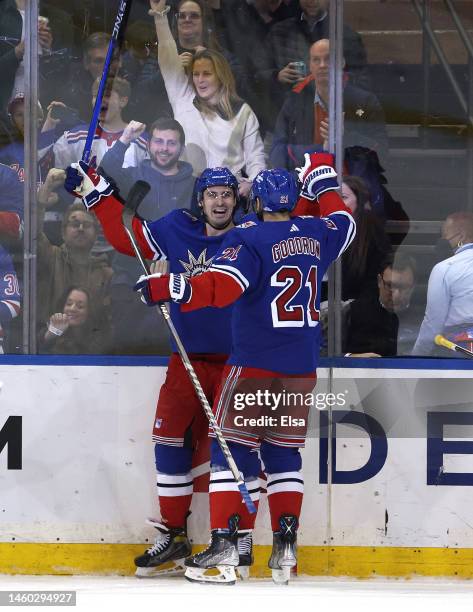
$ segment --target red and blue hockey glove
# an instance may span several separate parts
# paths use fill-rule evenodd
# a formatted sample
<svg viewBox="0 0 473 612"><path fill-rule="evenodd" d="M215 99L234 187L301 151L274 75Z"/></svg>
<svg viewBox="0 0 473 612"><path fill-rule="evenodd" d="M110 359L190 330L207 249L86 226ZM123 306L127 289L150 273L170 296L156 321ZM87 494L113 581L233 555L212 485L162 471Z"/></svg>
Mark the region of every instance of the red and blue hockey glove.
<svg viewBox="0 0 473 612"><path fill-rule="evenodd" d="M0 240L6 238L4 239L22 240L24 228L23 223L19 215L13 212L1 211L0 214Z"/></svg>
<svg viewBox="0 0 473 612"><path fill-rule="evenodd" d="M160 303L167 302L171 300L180 303L185 303L190 300L192 293L192 289L187 279L181 274L176 274L164 275L160 273L145 275L141 275L134 287L134 291L141 291L141 300L149 306L154 306Z"/></svg>
<svg viewBox="0 0 473 612"><path fill-rule="evenodd" d="M302 184L302 187L300 195L310 200L318 199L325 192L338 189L337 174L335 170L335 159L332 154L325 152L306 154L304 156L305 161L304 166L296 169L299 180Z"/></svg>
<svg viewBox="0 0 473 612"><path fill-rule="evenodd" d="M99 202L102 197L108 196L113 193L113 186L102 176L97 173L95 169L81 161L74 163L66 169L66 177L64 185L66 191L76 196L81 198L87 209L91 208Z"/></svg>

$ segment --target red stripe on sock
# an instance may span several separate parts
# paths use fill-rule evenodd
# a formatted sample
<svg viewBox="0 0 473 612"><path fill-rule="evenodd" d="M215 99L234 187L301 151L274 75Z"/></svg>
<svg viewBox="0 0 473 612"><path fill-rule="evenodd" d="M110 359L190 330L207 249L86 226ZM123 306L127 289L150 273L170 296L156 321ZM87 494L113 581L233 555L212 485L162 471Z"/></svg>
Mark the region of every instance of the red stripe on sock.
<svg viewBox="0 0 473 612"><path fill-rule="evenodd" d="M302 504L303 494L299 492L289 491L285 491L272 494L268 496L268 502L270 511L272 531L276 531L280 530L279 519L282 515L295 515L299 520Z"/></svg>
<svg viewBox="0 0 473 612"><path fill-rule="evenodd" d="M187 514L188 514L192 499L192 495L186 495L184 496L168 497L160 496L159 499L160 510L162 522L168 527L178 527L182 528L185 527L186 519Z"/></svg>

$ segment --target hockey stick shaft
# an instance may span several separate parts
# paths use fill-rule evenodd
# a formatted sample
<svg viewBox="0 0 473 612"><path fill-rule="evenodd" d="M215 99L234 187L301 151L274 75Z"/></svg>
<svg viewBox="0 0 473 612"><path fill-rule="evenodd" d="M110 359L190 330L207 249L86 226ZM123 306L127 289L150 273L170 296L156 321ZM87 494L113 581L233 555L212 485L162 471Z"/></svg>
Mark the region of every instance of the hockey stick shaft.
<svg viewBox="0 0 473 612"><path fill-rule="evenodd" d="M442 346L453 351L461 353L465 355L470 358L473 358L473 352L450 341L440 334L435 337L434 341L438 346Z"/></svg>
<svg viewBox="0 0 473 612"><path fill-rule="evenodd" d="M89 126L85 145L83 151L81 160L88 164L90 160L92 146L93 140L98 123L105 87L108 76L113 55L118 43L118 39L119 35L126 23L128 12L132 0L120 0L119 6L114 26L108 48L94 106L91 120Z"/></svg>
<svg viewBox="0 0 473 612"><path fill-rule="evenodd" d="M158 304L157 309L163 317L177 346L182 361L212 429L237 485L248 511L252 514L256 513L256 508L249 494L248 490L214 415L183 344L175 328L167 308L164 304ZM140 202L147 191L142 181L138 181L131 190L122 216L123 223L132 247L141 266L146 275L151 274L147 261L143 256L135 238L132 225L133 218Z"/></svg>

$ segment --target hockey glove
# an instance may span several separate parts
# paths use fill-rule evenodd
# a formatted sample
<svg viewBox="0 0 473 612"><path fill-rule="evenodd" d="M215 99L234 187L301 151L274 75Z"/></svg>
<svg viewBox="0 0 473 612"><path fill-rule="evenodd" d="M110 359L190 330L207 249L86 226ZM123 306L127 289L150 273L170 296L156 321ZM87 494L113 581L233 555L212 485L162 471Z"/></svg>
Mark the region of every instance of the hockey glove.
<svg viewBox="0 0 473 612"><path fill-rule="evenodd" d="M113 193L113 187L105 178L97 173L94 169L80 160L78 163L74 163L66 169L66 177L64 185L66 191L76 196L81 198L87 209L89 209L98 203L102 197L108 196Z"/></svg>
<svg viewBox="0 0 473 612"><path fill-rule="evenodd" d="M19 215L13 212L4 211L0 211L0 239L6 239L21 240L23 236L23 229L24 231L23 222L19 216Z"/></svg>
<svg viewBox="0 0 473 612"><path fill-rule="evenodd" d="M148 275L142 275L134 287L134 291L141 291L141 300L149 306L153 306L171 300L180 303L185 303L190 300L192 293L191 287L184 275L178 274L163 275L160 273Z"/></svg>
<svg viewBox="0 0 473 612"><path fill-rule="evenodd" d="M299 180L302 184L302 187L300 195L310 200L318 199L325 192L338 189L337 175L334 168L335 162L334 155L324 152L322 153L307 153L304 155L305 161L304 166L296 169Z"/></svg>

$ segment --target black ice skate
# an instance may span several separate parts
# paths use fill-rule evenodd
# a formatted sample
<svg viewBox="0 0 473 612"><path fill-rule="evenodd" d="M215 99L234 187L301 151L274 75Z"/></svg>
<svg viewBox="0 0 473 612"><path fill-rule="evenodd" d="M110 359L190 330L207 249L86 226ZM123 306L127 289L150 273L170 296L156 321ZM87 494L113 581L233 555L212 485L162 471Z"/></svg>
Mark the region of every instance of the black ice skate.
<svg viewBox="0 0 473 612"><path fill-rule="evenodd" d="M237 572L241 579L245 580L249 578L249 571L250 567L253 563L253 550L252 531L238 531L238 537L237 544L239 555L239 562Z"/></svg>
<svg viewBox="0 0 473 612"><path fill-rule="evenodd" d="M204 550L185 560L186 571L185 574L186 579L193 582L223 584L228 585L235 584L237 577L234 569L239 566L240 558L238 550L238 515L233 515L229 520L228 525L228 529L216 529L211 531L211 540L209 546Z"/></svg>
<svg viewBox="0 0 473 612"><path fill-rule="evenodd" d="M291 569L297 565L297 535L298 521L296 517L292 515L284 515L279 518L280 530L273 533L273 546L271 556L268 563L269 568L271 568L273 581L278 584L288 584L290 576Z"/></svg>
<svg viewBox="0 0 473 612"><path fill-rule="evenodd" d="M187 536L185 528L169 528L150 518L147 522L157 528L158 534L153 545L143 554L134 559L136 567L135 575L139 577L153 577L161 575L182 575L185 570L184 561L191 553L191 546Z"/></svg>

